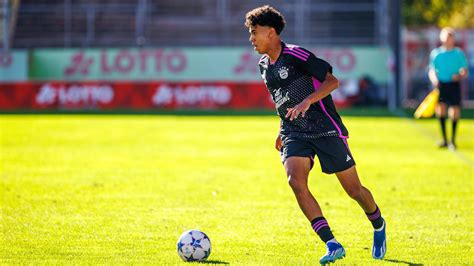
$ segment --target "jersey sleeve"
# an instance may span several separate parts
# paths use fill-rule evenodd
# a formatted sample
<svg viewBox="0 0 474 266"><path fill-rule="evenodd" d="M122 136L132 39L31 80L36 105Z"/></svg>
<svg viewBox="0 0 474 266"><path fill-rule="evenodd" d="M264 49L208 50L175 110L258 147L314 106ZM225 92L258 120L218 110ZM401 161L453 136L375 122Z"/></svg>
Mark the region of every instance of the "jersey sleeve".
<svg viewBox="0 0 474 266"><path fill-rule="evenodd" d="M460 59L460 67L462 68L466 68L466 70L468 66L467 64L467 60L465 55L461 49L458 49L458 51Z"/></svg>
<svg viewBox="0 0 474 266"><path fill-rule="evenodd" d="M287 53L293 56L295 62L299 69L307 73L311 76L316 78L318 81L323 82L325 79L328 72L332 74L332 67L329 63L324 60L317 57L311 52L301 47L297 47L292 49L292 51L284 51L284 53Z"/></svg>
<svg viewBox="0 0 474 266"><path fill-rule="evenodd" d="M262 76L263 78L264 73L268 63L267 60L268 60L266 56L262 56L260 59L258 64L260 73Z"/></svg>
<svg viewBox="0 0 474 266"><path fill-rule="evenodd" d="M435 49L431 51L429 59L429 69L435 69L434 61L437 54L437 50Z"/></svg>

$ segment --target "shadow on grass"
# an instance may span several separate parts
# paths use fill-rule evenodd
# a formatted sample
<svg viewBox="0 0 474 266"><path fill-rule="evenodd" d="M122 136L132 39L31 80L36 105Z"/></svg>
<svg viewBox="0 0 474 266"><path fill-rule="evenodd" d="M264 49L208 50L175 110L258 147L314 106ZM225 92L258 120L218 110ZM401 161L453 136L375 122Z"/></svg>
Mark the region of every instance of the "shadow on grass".
<svg viewBox="0 0 474 266"><path fill-rule="evenodd" d="M207 260L198 262L196 263L203 264L229 264L228 262L216 260Z"/></svg>
<svg viewBox="0 0 474 266"><path fill-rule="evenodd" d="M383 259L383 261L386 261L395 263L399 263L406 264L410 266L423 266L423 264L411 262L401 260L391 259Z"/></svg>

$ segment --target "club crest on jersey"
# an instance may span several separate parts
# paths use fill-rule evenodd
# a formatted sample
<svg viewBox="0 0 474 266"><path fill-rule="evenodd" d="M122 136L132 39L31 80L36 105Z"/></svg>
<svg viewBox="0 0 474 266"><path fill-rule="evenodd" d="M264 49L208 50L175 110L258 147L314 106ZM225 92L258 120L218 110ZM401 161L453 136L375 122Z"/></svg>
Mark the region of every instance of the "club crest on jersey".
<svg viewBox="0 0 474 266"><path fill-rule="evenodd" d="M281 79L286 79L288 76L288 68L284 67L281 67L278 71L279 75Z"/></svg>

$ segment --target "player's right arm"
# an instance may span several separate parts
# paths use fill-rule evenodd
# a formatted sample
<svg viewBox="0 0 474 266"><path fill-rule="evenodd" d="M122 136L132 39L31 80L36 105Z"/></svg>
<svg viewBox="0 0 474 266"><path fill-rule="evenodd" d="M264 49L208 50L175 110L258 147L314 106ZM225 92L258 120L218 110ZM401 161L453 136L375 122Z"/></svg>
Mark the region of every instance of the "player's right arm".
<svg viewBox="0 0 474 266"><path fill-rule="evenodd" d="M280 121L280 126L279 131L277 137L275 141L275 148L279 151L281 150L282 146L281 132L282 124L281 124L282 122Z"/></svg>
<svg viewBox="0 0 474 266"><path fill-rule="evenodd" d="M310 51L300 47L295 47L291 50L286 48L283 52L292 55L295 63L298 68L320 83L319 87L314 87L315 91L309 95L301 102L292 108L288 108L285 118L292 120L297 118L300 114L304 117L306 111L311 107L309 106L326 97L340 85L337 78L332 75L332 66L324 60L317 57Z"/></svg>
<svg viewBox="0 0 474 266"><path fill-rule="evenodd" d="M436 73L435 69L434 68L430 68L429 71L429 78L434 88L438 87L438 83L439 83Z"/></svg>
<svg viewBox="0 0 474 266"><path fill-rule="evenodd" d="M434 88L438 87L439 81L437 77L435 68L434 64L434 60L436 56L437 53L436 50L434 50L430 53L429 70L428 75L431 82Z"/></svg>

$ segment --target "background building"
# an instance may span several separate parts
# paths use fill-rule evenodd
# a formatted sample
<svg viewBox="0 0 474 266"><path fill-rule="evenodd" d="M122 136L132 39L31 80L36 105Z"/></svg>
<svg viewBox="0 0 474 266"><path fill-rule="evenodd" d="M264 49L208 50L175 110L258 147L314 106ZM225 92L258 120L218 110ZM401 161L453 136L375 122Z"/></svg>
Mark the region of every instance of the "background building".
<svg viewBox="0 0 474 266"><path fill-rule="evenodd" d="M436 29L416 31L408 29L401 31L400 2L384 0L363 0L311 1L305 0L279 1L200 0L191 2L182 0L128 0L124 1L64 0L2 0L2 44L0 76L0 109L132 109L272 109L272 103L267 96L256 66L259 56L251 48L248 41L248 33L243 25L245 13L254 7L268 3L282 11L288 24L282 35L285 41L305 46L334 66L335 73L341 81L341 87L333 95L338 106L369 105L387 106L392 110L398 107L414 107L430 89L427 81L426 68L429 52L436 44L433 38L437 34ZM461 31L460 44L468 55L471 68L473 64L472 30ZM468 107L474 98L474 88L472 77L464 86L463 95Z"/></svg>

